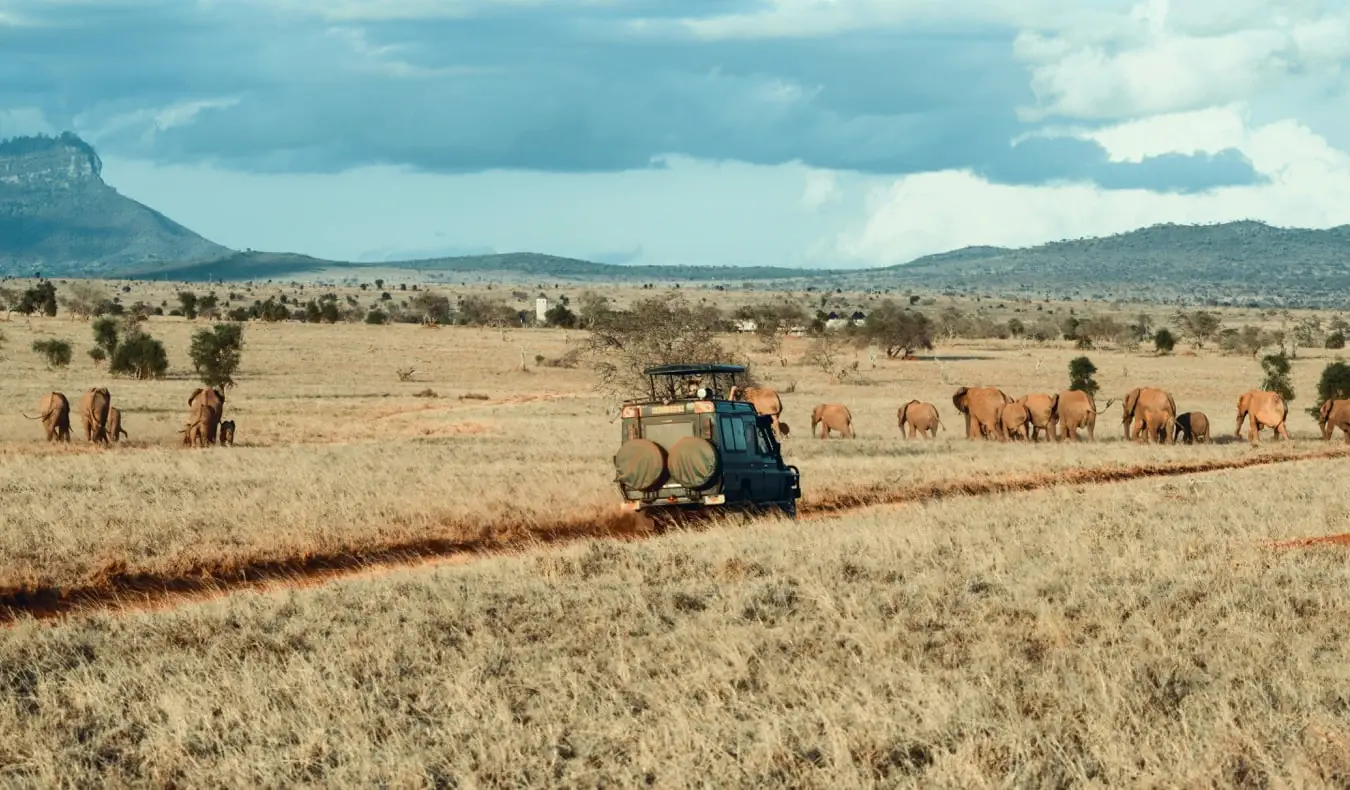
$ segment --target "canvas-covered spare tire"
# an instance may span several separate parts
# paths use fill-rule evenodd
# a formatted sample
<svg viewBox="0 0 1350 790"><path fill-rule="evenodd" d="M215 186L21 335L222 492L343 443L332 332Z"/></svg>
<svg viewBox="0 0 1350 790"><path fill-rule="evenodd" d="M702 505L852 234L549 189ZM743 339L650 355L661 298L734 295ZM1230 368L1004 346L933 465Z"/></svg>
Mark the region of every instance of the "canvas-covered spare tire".
<svg viewBox="0 0 1350 790"><path fill-rule="evenodd" d="M630 488L641 490L649 489L658 483L661 479L666 467L666 454L661 446L647 439L636 438L625 441L619 448L615 456L615 463L618 480Z"/></svg>
<svg viewBox="0 0 1350 790"><path fill-rule="evenodd" d="M698 488L708 483L716 472L717 456L715 448L706 440L697 436L686 436L675 443L669 452L668 465L671 476L675 481L688 488Z"/></svg>

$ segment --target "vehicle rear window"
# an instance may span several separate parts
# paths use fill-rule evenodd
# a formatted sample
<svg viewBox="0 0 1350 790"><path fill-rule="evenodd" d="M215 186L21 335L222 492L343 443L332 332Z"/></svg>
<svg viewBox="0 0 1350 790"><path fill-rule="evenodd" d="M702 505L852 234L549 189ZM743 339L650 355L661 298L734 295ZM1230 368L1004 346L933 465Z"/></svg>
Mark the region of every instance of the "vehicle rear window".
<svg viewBox="0 0 1350 790"><path fill-rule="evenodd" d="M692 421L685 420L676 422L656 423L644 421L643 428L644 438L654 442L669 451L679 439L693 435L695 426Z"/></svg>
<svg viewBox="0 0 1350 790"><path fill-rule="evenodd" d="M723 449L727 451L743 452L747 449L745 425L741 420L735 417L721 417L720 422L720 442Z"/></svg>

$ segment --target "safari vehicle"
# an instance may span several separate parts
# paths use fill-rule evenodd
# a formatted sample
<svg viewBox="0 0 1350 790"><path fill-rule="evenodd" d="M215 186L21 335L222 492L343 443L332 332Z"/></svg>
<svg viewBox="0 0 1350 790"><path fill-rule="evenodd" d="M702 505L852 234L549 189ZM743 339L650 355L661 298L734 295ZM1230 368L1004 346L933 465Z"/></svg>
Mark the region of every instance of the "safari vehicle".
<svg viewBox="0 0 1350 790"><path fill-rule="evenodd" d="M742 365L694 364L651 367L643 371L649 380L649 396L625 401L621 408L621 444L614 457L616 481L625 500L624 507L651 517L679 515L724 508L742 511L779 510L794 519L800 491L799 469L784 463L770 417L758 415L751 403L726 399L726 395L746 371Z"/></svg>

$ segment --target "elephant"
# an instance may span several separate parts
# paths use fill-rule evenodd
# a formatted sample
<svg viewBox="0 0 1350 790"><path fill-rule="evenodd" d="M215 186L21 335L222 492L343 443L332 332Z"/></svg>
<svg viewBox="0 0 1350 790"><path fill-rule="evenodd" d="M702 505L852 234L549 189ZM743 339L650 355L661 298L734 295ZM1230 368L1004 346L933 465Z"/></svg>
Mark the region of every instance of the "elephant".
<svg viewBox="0 0 1350 790"><path fill-rule="evenodd" d="M179 432L184 434L183 442L184 446L204 447L210 443L208 436L208 428L213 422L214 411L208 404L200 402L193 406L189 420Z"/></svg>
<svg viewBox="0 0 1350 790"><path fill-rule="evenodd" d="M1027 394L1016 402L1027 408L1029 419L1030 439L1037 442L1042 431L1047 436L1057 440L1056 429L1056 410L1058 402L1058 394Z"/></svg>
<svg viewBox="0 0 1350 790"><path fill-rule="evenodd" d="M790 427L779 419L782 411L782 405L780 397L774 389L765 387L751 387L743 388L733 385L728 393L728 400L739 400L751 403L758 414L771 417L772 427L780 438L788 435Z"/></svg>
<svg viewBox="0 0 1350 790"><path fill-rule="evenodd" d="M1209 423L1206 415L1198 410L1178 415L1176 421L1175 436L1183 438L1185 444L1189 445L1196 442L1207 443L1209 439Z"/></svg>
<svg viewBox="0 0 1350 790"><path fill-rule="evenodd" d="M899 408L897 414L898 426L904 436L908 424L908 434L907 438L912 439L917 435L929 439L935 439L939 428L945 429L936 408L933 404L915 400L911 400Z"/></svg>
<svg viewBox="0 0 1350 790"><path fill-rule="evenodd" d="M102 387L92 388L82 397L80 407L87 442L108 443L107 427L108 413L110 406L111 397L108 389Z"/></svg>
<svg viewBox="0 0 1350 790"><path fill-rule="evenodd" d="M1095 424L1097 413L1094 399L1089 393L1079 390L1065 390L1055 395L1055 412L1051 423L1057 428L1056 440L1079 441L1079 428L1086 429L1089 441L1095 441Z"/></svg>
<svg viewBox="0 0 1350 790"><path fill-rule="evenodd" d="M1015 401L1004 406L1001 415L1001 420L1003 429L1008 438L1012 440L1025 440L1029 438L1028 427L1031 421L1030 413L1023 403Z"/></svg>
<svg viewBox="0 0 1350 790"><path fill-rule="evenodd" d="M1324 441L1330 441L1336 428L1342 430L1346 443L1350 444L1350 399L1329 399L1321 405L1319 412L1319 424L1322 429Z"/></svg>
<svg viewBox="0 0 1350 790"><path fill-rule="evenodd" d="M235 424L233 420L224 420L219 425L218 439L221 446L234 446Z"/></svg>
<svg viewBox="0 0 1350 790"><path fill-rule="evenodd" d="M1001 418L1003 407L1013 401L1003 391L994 387L983 387L971 388L963 386L953 394L953 404L965 417L967 439L975 439L978 435L987 439L994 435L1000 441L1007 441Z"/></svg>
<svg viewBox="0 0 1350 790"><path fill-rule="evenodd" d="M1175 444L1175 427L1177 411L1174 400L1170 394L1160 389L1151 387L1133 389L1126 395L1122 406L1123 416L1122 421L1127 439L1171 444Z"/></svg>
<svg viewBox="0 0 1350 790"><path fill-rule="evenodd" d="M106 427L108 438L111 442L118 442L120 436L127 436L126 431L122 428L121 413L119 409L110 406L108 412L107 427Z"/></svg>
<svg viewBox="0 0 1350 790"><path fill-rule="evenodd" d="M811 420L811 431L815 435L817 425L820 425L819 438L826 439L831 431L839 432L845 438L855 438L852 426L851 414L847 407L842 404L820 404L813 408Z"/></svg>
<svg viewBox="0 0 1350 790"><path fill-rule="evenodd" d="M1244 421L1250 416L1249 441L1253 444L1259 443L1260 431L1266 428L1272 428L1276 439L1289 439L1286 423L1288 407L1281 395L1277 392L1250 390L1240 395L1237 405L1237 418L1234 437L1240 438Z"/></svg>
<svg viewBox="0 0 1350 790"><path fill-rule="evenodd" d="M207 407L209 413L203 414L206 443L216 444L218 425L223 416L225 397L219 390L213 388L207 389L198 388L193 390L188 400L188 405L194 409L193 415L190 422L196 419L195 406L202 405Z"/></svg>
<svg viewBox="0 0 1350 790"><path fill-rule="evenodd" d="M52 391L43 397L39 405L39 416L33 417L23 414L24 418L42 421L47 441L71 441L70 410L69 401L63 393Z"/></svg>

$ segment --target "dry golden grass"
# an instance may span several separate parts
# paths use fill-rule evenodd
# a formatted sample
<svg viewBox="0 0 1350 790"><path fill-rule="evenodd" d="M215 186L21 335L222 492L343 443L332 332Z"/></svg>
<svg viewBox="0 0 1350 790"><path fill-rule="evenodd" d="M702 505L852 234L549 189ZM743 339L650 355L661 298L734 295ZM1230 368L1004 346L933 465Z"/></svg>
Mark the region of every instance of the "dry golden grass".
<svg viewBox="0 0 1350 790"><path fill-rule="evenodd" d="M1326 358L1306 351L1294 365L1293 444L1144 447L1122 441L1118 405L1099 418L1097 444L1003 445L966 441L949 395L958 385L997 384L1010 394L1063 389L1072 348L992 342L941 346L936 361L857 361L866 385L844 385L801 363L808 341L789 339L784 368L754 350L753 337L727 337L785 395L789 461L802 469L807 519L668 536L632 545L605 543L352 580L304 591L237 594L216 602L140 614L91 614L53 626L21 621L0 640L0 784L208 786L801 786L1340 785L1350 783L1344 588L1344 549L1271 553L1260 541L1350 530L1341 460L1298 461L1238 471L1101 486L1076 482L1042 490L822 515L829 506L936 487L977 490L1030 479L1069 480L1172 463L1234 463L1323 449L1306 407ZM559 357L580 335L540 330L249 324L243 366L225 412L239 424L238 447L189 450L176 445L193 380L185 360L193 322L154 318L148 329L167 343L172 369L168 381L110 379L84 356L89 325L65 318L7 321L0 393L0 589L93 587L139 573L166 580L257 563L380 549L419 541L510 544L564 525L605 524L618 505L609 462L618 438L613 403L593 393L587 371L534 367L534 356ZM1100 405L1143 383L1169 388L1181 409L1207 411L1217 437L1231 434L1236 395L1261 380L1257 363L1201 351L1195 357L1095 352ZM96 384L110 387L132 441L106 450L43 444L39 425L21 418L52 388L72 398ZM949 428L936 443L901 439L894 410L912 397L936 403ZM808 437L810 407L825 401L850 405L858 440ZM28 348L34 338L72 339L77 357L69 370L49 371Z"/></svg>
<svg viewBox="0 0 1350 790"><path fill-rule="evenodd" d="M194 322L155 318L148 329L166 342L172 367L169 380L141 382L110 378L81 353L88 342L88 324L59 317L5 322L7 387L0 391L0 473L6 484L0 531L8 549L0 559L0 588L94 585L116 573L170 576L300 556L370 550L428 539L467 541L518 534L611 511L617 504L610 461L617 439L613 403L594 394L588 371L534 367L534 356L558 357L579 340L579 332L349 325L249 324L239 386L229 393L225 414L238 422L238 447L194 452L177 446L188 394L195 385L185 355ZM726 342L755 358L769 384L796 390L783 396L792 433L788 458L802 469L806 506L874 489L1091 467L1121 468L1179 459L1218 460L1291 450L1269 442L1256 451L1242 443L1204 447L1140 447L1120 441L1119 406L1101 416L1096 445L1003 446L965 441L949 395L960 384L997 384L1013 395L1064 388L1071 348L968 342L937 350L941 361L881 361L872 369L864 352L855 354L868 385L838 385L823 372L797 363L781 368L756 352L750 337L729 337ZM1260 380L1255 362L1203 353L1196 357L1093 352L1103 389L1098 405L1140 383L1171 389L1181 409L1201 408L1211 416L1216 435L1231 433L1235 395ZM40 425L22 418L52 388L76 401L84 388L108 385L131 440L110 450L42 443ZM949 425L938 442L905 442L895 427L895 409L911 396L935 402ZM860 439L822 441L808 436L810 406L826 400L849 404ZM27 347L41 335L70 338L79 350L69 370L50 371ZM1295 364L1296 409L1305 405L1324 360L1309 354ZM1296 447L1313 445L1315 421L1296 410L1290 423ZM801 360L809 341L788 339L787 359ZM395 369L414 367L413 381L399 381Z"/></svg>
<svg viewBox="0 0 1350 790"><path fill-rule="evenodd" d="M1176 480L1045 491L867 511L828 521L773 523L624 545L610 543L334 584L314 591L254 595L154 614L81 618L61 627L18 625L0 644L0 764L5 781L25 785L500 787L504 786L743 787L1344 786L1350 778L1350 671L1345 642L1347 564L1344 549L1273 553L1258 546L1261 539L1347 529L1343 462L1325 460Z"/></svg>

